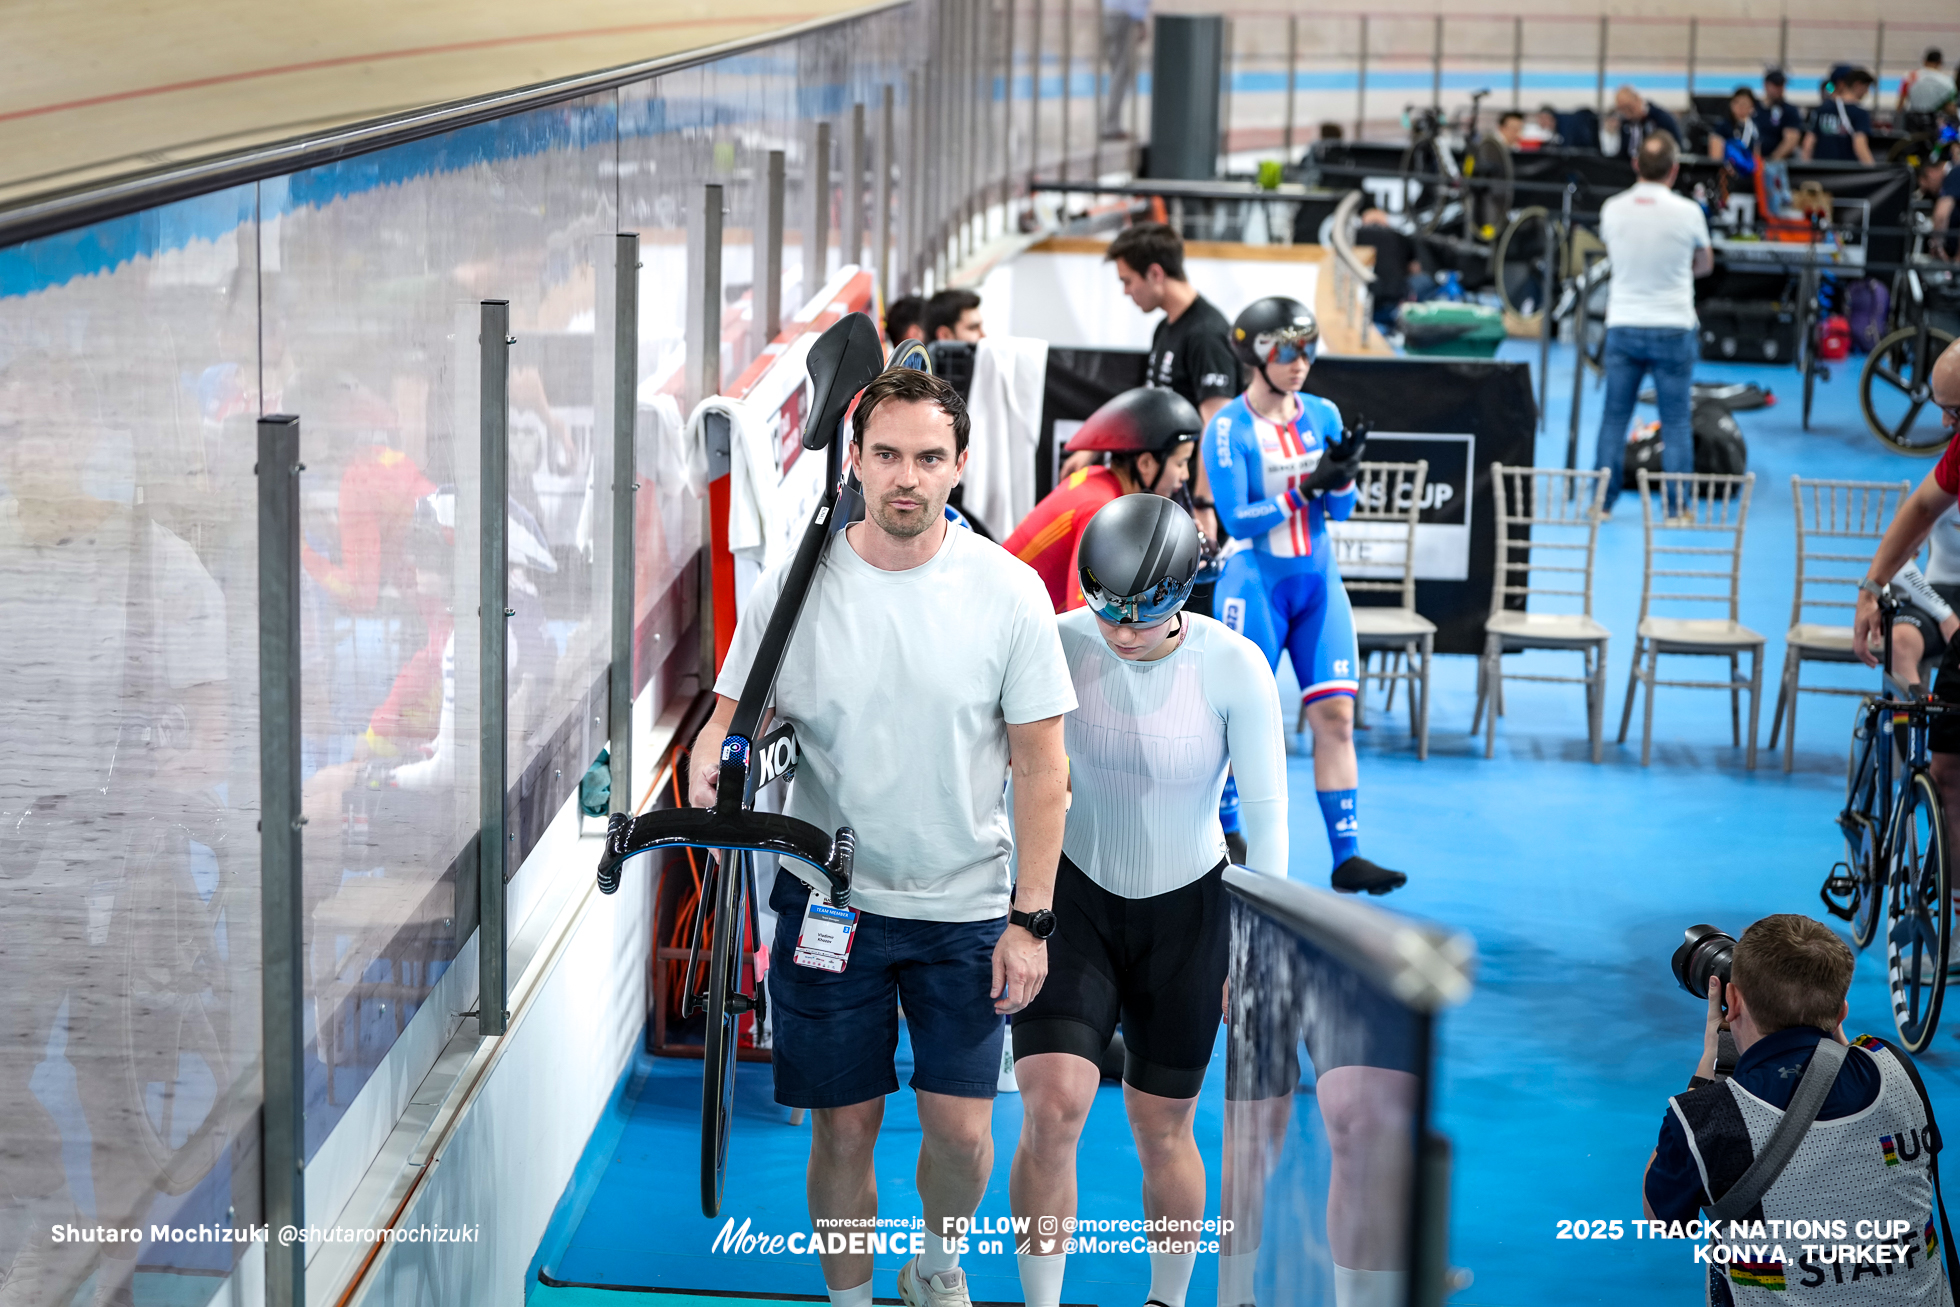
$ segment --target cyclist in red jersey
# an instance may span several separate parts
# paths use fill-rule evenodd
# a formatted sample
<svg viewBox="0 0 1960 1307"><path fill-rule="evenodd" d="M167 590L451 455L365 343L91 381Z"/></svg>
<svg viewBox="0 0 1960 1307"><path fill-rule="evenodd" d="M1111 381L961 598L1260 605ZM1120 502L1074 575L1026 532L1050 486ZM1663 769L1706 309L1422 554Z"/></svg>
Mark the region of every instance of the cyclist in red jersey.
<svg viewBox="0 0 1960 1307"><path fill-rule="evenodd" d="M1141 386L1116 396L1096 411L1069 440L1064 453L1099 452L1111 455L1108 465L1091 466L1071 473L1025 517L1003 545L1011 554L1034 567L1042 579L1058 614L1084 605L1077 576L1076 555L1079 539L1097 510L1124 494L1151 493L1176 498L1190 476L1193 449L1203 424L1197 409L1175 391Z"/></svg>

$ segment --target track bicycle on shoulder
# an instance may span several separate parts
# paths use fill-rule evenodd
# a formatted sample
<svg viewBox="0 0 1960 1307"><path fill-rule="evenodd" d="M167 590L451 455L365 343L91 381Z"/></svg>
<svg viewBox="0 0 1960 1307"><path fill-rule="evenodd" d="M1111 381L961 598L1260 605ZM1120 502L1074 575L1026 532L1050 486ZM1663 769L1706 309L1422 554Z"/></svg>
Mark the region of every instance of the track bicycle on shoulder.
<svg viewBox="0 0 1960 1307"><path fill-rule="evenodd" d="M1960 708L1927 698L1916 683L1891 692L1892 624L1898 603L1889 592L1880 597L1883 652L1881 691L1861 701L1854 727L1845 805L1836 818L1846 843L1846 860L1834 866L1819 895L1832 915L1848 922L1854 944L1862 951L1884 930L1889 984L1901 1045L1915 1055L1930 1045L1940 1017L1950 952L1952 917L1948 831L1940 795L1931 775L1927 733L1935 718Z"/></svg>
<svg viewBox="0 0 1960 1307"><path fill-rule="evenodd" d="M611 816L597 873L598 888L607 895L617 891L625 862L658 849L701 849L716 855L699 899L683 1009L705 1011L700 1184L703 1215L718 1216L723 1202L739 1025L745 1015L763 1016L760 979L744 964L749 943L766 948L757 929L755 853L776 854L780 865L838 909L848 909L857 837L848 826L830 834L805 821L752 808L757 788L781 777L793 763L796 745L787 725L764 737L760 732L779 669L830 535L842 479L842 423L855 395L883 369L884 356L876 328L867 315L853 312L826 330L809 351L807 366L812 384L811 417L801 435L805 450L827 450L826 488L808 522L761 640L718 757L717 801L712 808L678 808ZM692 994L704 933L708 950L707 989Z"/></svg>

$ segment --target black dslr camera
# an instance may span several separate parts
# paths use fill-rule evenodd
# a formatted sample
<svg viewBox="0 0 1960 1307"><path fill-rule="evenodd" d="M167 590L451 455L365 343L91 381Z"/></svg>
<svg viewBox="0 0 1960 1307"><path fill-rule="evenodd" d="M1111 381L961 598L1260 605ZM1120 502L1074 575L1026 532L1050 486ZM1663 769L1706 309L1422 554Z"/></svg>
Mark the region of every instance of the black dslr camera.
<svg viewBox="0 0 1960 1307"><path fill-rule="evenodd" d="M1671 965L1676 980L1688 993L1705 1001L1709 995L1710 978L1719 979L1726 989L1730 979L1735 938L1711 925L1699 924L1684 931L1684 941L1673 954ZM1717 1080L1726 1079L1733 1069L1739 1053L1733 1035L1725 1024L1719 1034L1714 1076Z"/></svg>
<svg viewBox="0 0 1960 1307"><path fill-rule="evenodd" d="M1706 1000L1708 996L1708 982L1712 975L1726 986L1730 978L1735 939L1712 925L1700 924L1688 928L1684 933L1684 940L1671 957L1673 974L1680 986L1693 996Z"/></svg>

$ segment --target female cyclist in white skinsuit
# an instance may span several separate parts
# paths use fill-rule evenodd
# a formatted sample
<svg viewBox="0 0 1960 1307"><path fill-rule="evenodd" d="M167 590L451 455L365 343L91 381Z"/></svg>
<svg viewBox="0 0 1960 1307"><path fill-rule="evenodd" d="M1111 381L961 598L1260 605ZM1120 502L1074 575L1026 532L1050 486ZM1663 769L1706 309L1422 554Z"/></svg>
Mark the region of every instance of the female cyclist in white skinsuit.
<svg viewBox="0 0 1960 1307"><path fill-rule="evenodd" d="M1151 1253L1151 1303L1183 1307L1205 1211L1205 1167L1192 1136L1195 1107L1220 1023L1229 941L1225 843L1217 812L1228 765L1235 769L1249 866L1282 877L1288 865L1283 727L1277 689L1260 649L1219 622L1182 611L1200 563L1198 528L1184 510L1161 496L1137 494L1116 499L1098 511L1079 542L1078 577L1087 605L1058 619L1079 707L1064 718L1073 794L1055 892L1047 981L1033 1002L1013 1019L1014 1063L1025 1113L1010 1186L1014 1212L1049 1230L1074 1216L1076 1142L1097 1090L1100 1058L1120 1023L1125 1042L1125 1100L1142 1166L1145 1214L1154 1221L1189 1222L1151 1236L1172 1246ZM1026 1304L1054 1307L1062 1300L1063 1237L1036 1242L1019 1260Z"/></svg>

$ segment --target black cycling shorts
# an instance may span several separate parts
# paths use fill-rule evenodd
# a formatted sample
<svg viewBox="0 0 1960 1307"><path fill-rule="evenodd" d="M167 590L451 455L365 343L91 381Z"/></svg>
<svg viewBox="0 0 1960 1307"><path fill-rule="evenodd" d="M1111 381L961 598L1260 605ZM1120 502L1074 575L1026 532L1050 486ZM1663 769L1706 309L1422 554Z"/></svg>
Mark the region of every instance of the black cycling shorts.
<svg viewBox="0 0 1960 1307"><path fill-rule="evenodd" d="M1946 646L1932 689L1933 697L1949 702L1960 702L1960 641ZM1940 713L1931 715L1928 726L1928 747L1931 752L1942 754L1960 754L1960 714Z"/></svg>
<svg viewBox="0 0 1960 1307"><path fill-rule="evenodd" d="M1895 623L1911 626L1920 632L1924 645L1926 658L1944 658L1948 644L1941 632L1939 622L1929 613L1909 600L1901 601L1895 617ZM1951 606L1960 605L1960 586L1939 584L1932 587Z"/></svg>
<svg viewBox="0 0 1960 1307"><path fill-rule="evenodd" d="M1201 1089L1221 1019L1230 943L1230 909L1223 883L1224 861L1190 885L1144 899L1127 899L1102 888L1063 855L1058 869L1054 898L1057 927L1048 944L1049 972L1033 1003L1013 1016L1014 1056L1019 1059L1042 1053L1070 1053L1098 1064L1120 1022L1125 1044L1124 1082L1145 1093L1176 1099L1196 1097Z"/></svg>

